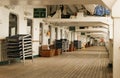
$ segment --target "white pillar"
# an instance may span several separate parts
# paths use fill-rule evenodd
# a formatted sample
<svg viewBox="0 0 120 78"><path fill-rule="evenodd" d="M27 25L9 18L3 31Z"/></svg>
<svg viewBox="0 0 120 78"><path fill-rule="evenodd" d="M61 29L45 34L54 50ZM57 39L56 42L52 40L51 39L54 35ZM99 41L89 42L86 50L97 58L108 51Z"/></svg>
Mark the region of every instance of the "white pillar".
<svg viewBox="0 0 120 78"><path fill-rule="evenodd" d="M113 49L113 78L119 78L120 76L119 71L120 73L120 29L119 31L120 27L120 18L114 18L114 35L113 44L114 42Z"/></svg>
<svg viewBox="0 0 120 78"><path fill-rule="evenodd" d="M113 30L114 28L113 33L113 78L120 78L120 10L118 10L118 8L120 5L120 0L117 0L112 8L112 12L113 22L113 28L114 26Z"/></svg>
<svg viewBox="0 0 120 78"><path fill-rule="evenodd" d="M74 32L74 40L78 40L77 37L77 32Z"/></svg>
<svg viewBox="0 0 120 78"><path fill-rule="evenodd" d="M69 44L71 41L71 31L69 31L68 36Z"/></svg>
<svg viewBox="0 0 120 78"><path fill-rule="evenodd" d="M71 41L74 41L75 39L75 32L71 32Z"/></svg>
<svg viewBox="0 0 120 78"><path fill-rule="evenodd" d="M57 34L57 40L61 39L60 36L60 32L61 34L60 29L61 28L56 28L58 29Z"/></svg>
<svg viewBox="0 0 120 78"><path fill-rule="evenodd" d="M52 27L51 25L51 35L50 39L51 37L50 41L51 39L50 44L53 44L55 40L55 35L56 37L55 32L55 27Z"/></svg>
<svg viewBox="0 0 120 78"><path fill-rule="evenodd" d="M42 45L48 45L48 38L47 34L48 30L48 25L47 24L43 24L43 32L42 33L43 37L42 41Z"/></svg>
<svg viewBox="0 0 120 78"><path fill-rule="evenodd" d="M65 30L66 29L62 28L62 39L65 39Z"/></svg>

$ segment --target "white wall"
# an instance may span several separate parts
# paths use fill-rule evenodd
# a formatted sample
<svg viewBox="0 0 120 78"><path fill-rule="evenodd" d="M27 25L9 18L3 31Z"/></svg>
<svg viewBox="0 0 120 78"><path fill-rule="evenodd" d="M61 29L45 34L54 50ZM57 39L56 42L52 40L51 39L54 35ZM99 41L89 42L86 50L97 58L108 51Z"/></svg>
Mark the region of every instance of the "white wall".
<svg viewBox="0 0 120 78"><path fill-rule="evenodd" d="M8 36L9 34L8 29L9 31L9 10L8 10L1 6L0 9L0 39L2 39Z"/></svg>
<svg viewBox="0 0 120 78"><path fill-rule="evenodd" d="M18 19L18 32L16 33L21 34L27 34L27 22L26 18L31 18L33 21L33 50L34 54L33 52L34 55L38 55L39 51L38 53L39 41L39 26L41 21L42 23L42 19L33 19L33 9L34 7L37 8L35 7L39 8L37 7L42 8L47 8L44 6L25 6L19 5L21 6L16 6L12 8L6 8L2 6L0 8L0 39L3 38L7 37L9 34L9 14L12 13L16 15L17 15ZM26 15L25 16L24 11L29 13L29 15ZM43 41L43 44L46 44L46 41ZM47 38L45 37L46 38L42 40L44 40ZM45 27L44 29L46 29ZM44 33L43 35L45 35Z"/></svg>
<svg viewBox="0 0 120 78"><path fill-rule="evenodd" d="M12 9L9 9L1 6L0 12L1 10L0 15L1 13L0 21L1 19L1 28L0 29L3 29L0 31L4 33L0 33L0 38L6 38L4 37L8 36L9 32L9 14L12 13L16 15L17 15L18 19L18 32L16 33L21 34L27 34L27 20L24 19L24 13L23 6L16 6Z"/></svg>

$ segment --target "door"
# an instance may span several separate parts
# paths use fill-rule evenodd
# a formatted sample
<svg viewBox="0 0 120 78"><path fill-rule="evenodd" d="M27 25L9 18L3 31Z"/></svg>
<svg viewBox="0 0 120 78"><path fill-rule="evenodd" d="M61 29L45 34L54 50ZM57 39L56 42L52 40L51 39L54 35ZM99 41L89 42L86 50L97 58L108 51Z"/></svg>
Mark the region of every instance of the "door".
<svg viewBox="0 0 120 78"><path fill-rule="evenodd" d="M9 36L12 36L17 34L17 15L10 13L9 16Z"/></svg>
<svg viewBox="0 0 120 78"><path fill-rule="evenodd" d="M32 19L27 19L27 34L30 34L32 37L32 22L33 24Z"/></svg>

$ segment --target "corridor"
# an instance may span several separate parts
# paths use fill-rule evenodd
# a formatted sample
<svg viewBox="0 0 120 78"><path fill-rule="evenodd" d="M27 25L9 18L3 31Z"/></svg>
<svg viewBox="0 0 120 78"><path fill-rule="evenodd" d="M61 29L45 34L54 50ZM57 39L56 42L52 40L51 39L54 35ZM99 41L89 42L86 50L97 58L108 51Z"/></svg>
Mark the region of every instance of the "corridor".
<svg viewBox="0 0 120 78"><path fill-rule="evenodd" d="M21 63L13 63L9 65L0 66L0 78L112 78L112 71L109 67L108 69L108 54L105 49L104 47L100 46L93 46L95 47L86 48L78 51L72 52L65 52L61 55L60 56L48 57L42 57L34 58L34 60L32 64L31 60L27 60L25 64Z"/></svg>

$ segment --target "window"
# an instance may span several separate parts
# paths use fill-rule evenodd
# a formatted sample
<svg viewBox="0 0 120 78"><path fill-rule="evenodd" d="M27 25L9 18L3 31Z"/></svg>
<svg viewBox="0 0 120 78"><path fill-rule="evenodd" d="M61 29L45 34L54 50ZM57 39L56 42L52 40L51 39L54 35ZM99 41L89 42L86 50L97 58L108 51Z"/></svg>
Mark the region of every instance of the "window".
<svg viewBox="0 0 120 78"><path fill-rule="evenodd" d="M79 29L85 29L85 27L79 27Z"/></svg>
<svg viewBox="0 0 120 78"><path fill-rule="evenodd" d="M75 26L70 26L69 29L69 31L75 31Z"/></svg>
<svg viewBox="0 0 120 78"><path fill-rule="evenodd" d="M81 32L81 35L85 35L85 32Z"/></svg>
<svg viewBox="0 0 120 78"><path fill-rule="evenodd" d="M46 16L46 8L34 8L34 18L45 18Z"/></svg>

